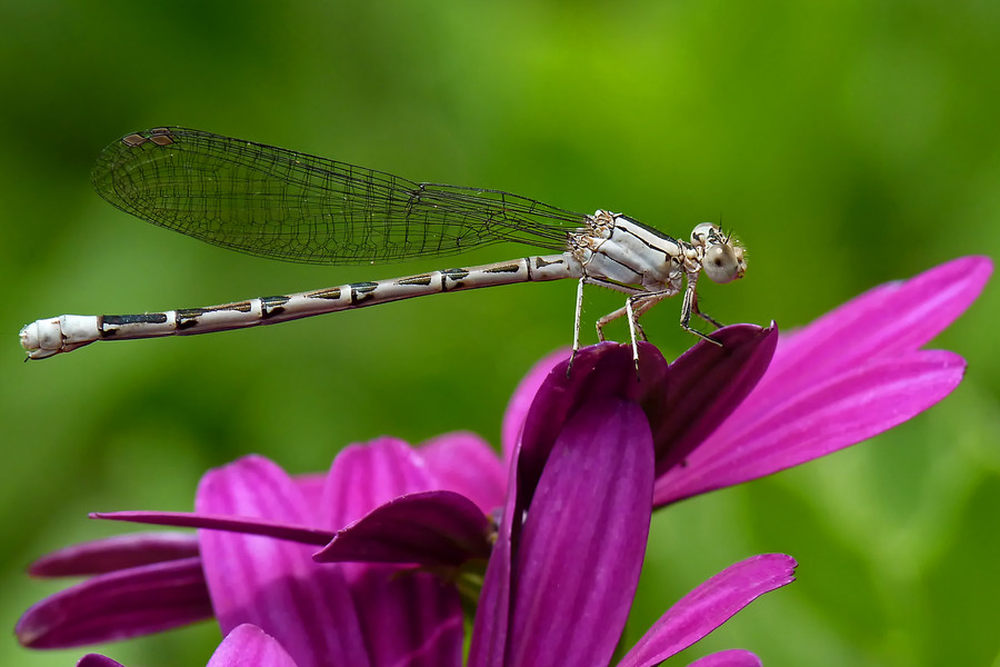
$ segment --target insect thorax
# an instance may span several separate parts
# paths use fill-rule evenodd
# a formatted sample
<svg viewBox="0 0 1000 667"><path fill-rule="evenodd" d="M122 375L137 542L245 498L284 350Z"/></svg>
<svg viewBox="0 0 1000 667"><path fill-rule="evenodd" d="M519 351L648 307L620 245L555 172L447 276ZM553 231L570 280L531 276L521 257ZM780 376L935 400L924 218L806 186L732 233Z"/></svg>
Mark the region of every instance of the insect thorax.
<svg viewBox="0 0 1000 667"><path fill-rule="evenodd" d="M679 290L683 279L683 255L686 245L624 215L598 210L589 219L586 227L570 235L569 246L571 253L582 265L587 276L599 280L641 287L645 291Z"/></svg>

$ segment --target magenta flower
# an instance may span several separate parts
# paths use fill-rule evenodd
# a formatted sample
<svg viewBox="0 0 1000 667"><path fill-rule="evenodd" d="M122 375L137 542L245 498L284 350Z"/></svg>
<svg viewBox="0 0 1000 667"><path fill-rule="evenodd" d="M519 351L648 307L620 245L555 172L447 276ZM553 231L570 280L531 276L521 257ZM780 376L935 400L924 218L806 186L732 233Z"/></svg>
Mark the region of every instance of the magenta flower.
<svg viewBox="0 0 1000 667"><path fill-rule="evenodd" d="M581 351L570 378L554 357L541 363L518 388L504 422L504 451L513 460L502 517L481 593L470 655L471 665L606 664L624 624L644 551L650 507L764 475L850 445L910 418L947 395L961 380L965 362L952 353L917 349L961 313L978 294L992 270L988 258L965 258L943 265L905 283L881 286L782 341L770 370L778 332L740 324L719 331L725 347L700 344L668 366L654 347L642 346L640 383L636 381L628 349L607 343ZM384 568L414 563L438 570L457 567L489 553L483 512L499 502L504 485L495 460L476 446L440 473L450 484L405 488L359 504L332 473L322 494L315 479L292 486L312 500L309 510L273 513L274 502L248 501L251 519L237 503L198 504L199 515L131 514L117 518L233 530L324 546L316 561L367 561L333 570L350 585L370 582L387 603L354 612L367 645L344 636L312 643L325 627L300 614L311 609L306 588L341 590L305 565L277 578L282 585L291 582L295 594L274 596L266 610L253 609L259 584L270 594L274 581L246 581L237 573L243 551L269 554L265 537L239 537L250 541L221 558L205 546L233 542L224 532L202 531L201 550L177 583L178 607L190 618L199 600L197 570L202 569L224 631L249 621L273 636L299 661L298 652L358 646L371 652L371 630L392 607ZM83 609L96 596L77 587L40 603L23 617L18 633L35 646L85 642L97 623L109 639L175 626L178 619L157 608L151 590L165 596L176 592L168 578L156 580L165 565L138 546L124 562L154 563L102 575L80 586L112 585L117 575L128 581L119 591L151 586L137 603L150 619L145 627L114 630L120 609L108 603L85 622L55 623L73 615L51 613L61 608ZM755 596L790 581L790 558L767 556L734 566L698 589L696 599L731 592L730 605L710 605L698 615L686 608L687 598L664 617L624 660L623 664L655 664L711 630ZM756 664L752 653L726 652L698 664ZM67 550L68 562L101 560L84 550ZM264 495L267 485L246 484L236 497ZM352 617L345 602L329 611L328 619ZM335 501L358 511L325 510ZM435 618L445 629L453 617L444 612ZM491 480L493 492L483 493L480 478ZM271 628L275 613L288 622ZM305 562L306 551L297 551L297 565ZM229 586L212 586L214 576Z"/></svg>

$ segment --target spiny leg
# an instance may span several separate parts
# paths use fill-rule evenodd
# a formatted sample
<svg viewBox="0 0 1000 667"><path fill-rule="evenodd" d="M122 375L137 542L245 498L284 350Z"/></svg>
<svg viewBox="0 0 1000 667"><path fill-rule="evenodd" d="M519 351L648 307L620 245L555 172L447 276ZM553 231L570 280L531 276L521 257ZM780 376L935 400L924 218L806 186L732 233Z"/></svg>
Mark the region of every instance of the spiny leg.
<svg viewBox="0 0 1000 667"><path fill-rule="evenodd" d="M609 323L622 317L627 315L630 334L630 338L633 350L633 360L635 365L637 376L638 374L638 351L636 337L636 318L633 311L633 300L639 297L636 295L632 295L627 298L625 306L605 315L597 321L596 326L598 337L601 342L605 342L604 327ZM645 335L640 326L639 331L645 341Z"/></svg>
<svg viewBox="0 0 1000 667"><path fill-rule="evenodd" d="M594 285L633 295L644 295L649 294L640 289L624 286L615 282L585 275L579 279L577 290L574 324L574 341L570 361L567 367L567 377L568 377L580 345L579 339L580 325L582 316L583 294L584 285ZM625 315L625 308L621 308L610 315L602 318L602 322L598 322L597 327L598 338L602 343L605 339L603 329L604 324ZM640 326L639 331L644 341L645 335Z"/></svg>
<svg viewBox="0 0 1000 667"><path fill-rule="evenodd" d="M641 289L624 286L614 282L597 278L587 276L582 280L587 284L603 287L637 297L647 296L654 293L647 292ZM606 340L603 330L604 326L626 314L626 308L622 307L600 318L596 323L596 328L599 341L603 342ZM645 341L645 335L640 325L639 331ZM644 309L639 312L645 312Z"/></svg>
<svg viewBox="0 0 1000 667"><path fill-rule="evenodd" d="M625 306L623 306L610 313L606 314L596 321L596 329L599 341L603 343L606 339L604 332L604 327L608 324L626 315L627 310Z"/></svg>
<svg viewBox="0 0 1000 667"><path fill-rule="evenodd" d="M660 301L676 293L671 290L664 290L656 292L644 292L631 295L627 298L625 306L614 311L599 319L596 326L600 340L604 340L603 328L611 322L623 316L627 316L633 353L633 359L638 377L638 353L637 338L641 337L643 341L647 340L638 318Z"/></svg>
<svg viewBox="0 0 1000 667"><path fill-rule="evenodd" d="M700 310L697 294L696 292L692 304L692 313L713 325L716 328L722 328L724 325L712 317Z"/></svg>
<svg viewBox="0 0 1000 667"><path fill-rule="evenodd" d="M698 274L694 273L687 273L687 283L683 299L681 313L680 326L685 330L717 346L722 347L722 343L712 338L708 335L694 328L689 325L692 313L697 313L701 315L697 310L697 296L696 289Z"/></svg>
<svg viewBox="0 0 1000 667"><path fill-rule="evenodd" d="M606 339L604 332L604 327L608 324L626 315L629 310L626 305L599 319L596 323L596 328L599 340L603 343ZM639 338L644 341L648 340L641 325L638 321L638 314L634 320L635 329ZM641 315L646 309L640 307L639 314Z"/></svg>
<svg viewBox="0 0 1000 667"><path fill-rule="evenodd" d="M635 310L634 326L638 336L642 341L647 341L648 339L639 320L640 317L654 305L664 298L668 297L672 293L665 293L658 298L650 299L649 296L661 294L660 293L646 293L634 295L629 297L642 302ZM601 342L606 340L603 329L607 324L626 315L628 308L624 306L604 316L597 321L596 326L598 337Z"/></svg>

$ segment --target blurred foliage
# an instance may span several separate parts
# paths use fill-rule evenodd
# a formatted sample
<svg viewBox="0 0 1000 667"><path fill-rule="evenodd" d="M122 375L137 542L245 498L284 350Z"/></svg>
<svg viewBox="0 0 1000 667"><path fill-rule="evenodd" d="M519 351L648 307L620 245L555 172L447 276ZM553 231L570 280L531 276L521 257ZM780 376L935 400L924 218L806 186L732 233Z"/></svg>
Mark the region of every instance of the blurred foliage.
<svg viewBox="0 0 1000 667"><path fill-rule="evenodd" d="M322 470L343 445L388 433L417 442L446 430L474 429L496 444L506 398L533 360L570 340L574 286L558 282L436 297L233 334L92 346L63 358L24 365L13 335L26 321L59 313L125 312L204 304L439 268L434 263L326 269L270 262L223 251L136 221L103 203L89 190L88 171L101 146L130 131L165 124L186 125L351 161L422 180L500 188L587 213L598 207L620 210L678 236L705 219L736 228L750 249L750 272L739 285L704 289L707 310L720 319L798 326L874 284L911 275L963 253L997 254L1000 234L1000 4L986 0L947 2L650 1L634 3L108 2L1 1L0 39L0 271L4 292L0 313L7 338L0 392L5 447L0 506L3 624L10 629L25 606L63 584L29 581L22 567L57 546L123 530L86 521L87 510L137 508L188 509L200 472L248 452L263 452L294 472ZM997 601L1000 597L998 397L1000 366L989 327L997 323L998 292L994 287L936 343L967 357L968 379L943 405L875 441L770 478L686 502L658 514L628 638L635 639L671 603L710 574L754 552L785 551L801 562L798 583L757 602L687 655L738 646L753 649L770 665L983 665L997 658ZM120 661L146 665L202 664L219 637L207 624L105 648ZM646 330L670 358L694 342L676 327L677 303L667 301L646 317ZM83 651L29 652L8 641L0 649L2 664L70 665ZM594 290L586 302L589 321L619 305L620 296ZM460 261L497 261L521 249L493 248Z"/></svg>

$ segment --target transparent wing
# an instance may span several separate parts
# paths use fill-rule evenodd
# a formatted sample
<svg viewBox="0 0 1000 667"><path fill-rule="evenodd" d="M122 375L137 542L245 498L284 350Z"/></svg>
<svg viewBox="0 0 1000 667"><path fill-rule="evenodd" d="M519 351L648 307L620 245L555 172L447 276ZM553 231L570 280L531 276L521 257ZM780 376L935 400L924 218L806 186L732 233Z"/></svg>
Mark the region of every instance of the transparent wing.
<svg viewBox="0 0 1000 667"><path fill-rule="evenodd" d="M195 130L171 127L133 133L103 149L91 177L98 194L115 206L146 221L216 245L259 256L316 264L344 264L451 254L494 243L512 241L559 251L564 249L568 232L585 225L587 216L500 191L415 182L380 171L279 148Z"/></svg>

